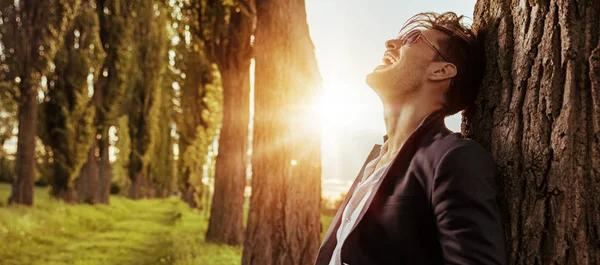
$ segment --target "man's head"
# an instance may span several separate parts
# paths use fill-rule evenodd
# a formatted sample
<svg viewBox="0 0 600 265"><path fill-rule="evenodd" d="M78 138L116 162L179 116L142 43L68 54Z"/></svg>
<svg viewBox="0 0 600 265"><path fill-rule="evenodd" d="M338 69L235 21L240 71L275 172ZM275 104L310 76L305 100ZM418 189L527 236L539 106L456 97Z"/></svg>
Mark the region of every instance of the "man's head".
<svg viewBox="0 0 600 265"><path fill-rule="evenodd" d="M383 58L383 65L377 66L373 72L367 76L367 82L384 101L401 101L414 100L416 96L421 100L425 100L433 104L440 104L448 116L465 108L475 100L484 71L484 63L482 50L473 32L462 24L463 16L458 16L452 12L447 12L442 14L432 13L421 13L414 16L402 27L398 38L385 41L386 51Z"/></svg>

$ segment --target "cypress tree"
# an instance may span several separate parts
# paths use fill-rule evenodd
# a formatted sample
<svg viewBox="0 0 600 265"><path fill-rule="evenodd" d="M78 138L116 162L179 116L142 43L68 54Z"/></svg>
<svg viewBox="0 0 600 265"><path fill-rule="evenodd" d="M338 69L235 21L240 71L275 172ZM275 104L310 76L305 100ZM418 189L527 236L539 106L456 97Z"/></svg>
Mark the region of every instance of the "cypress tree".
<svg viewBox="0 0 600 265"><path fill-rule="evenodd" d="M38 93L41 86L42 77L47 75L50 71L50 62L54 61L57 50L62 46L63 36L71 26L72 22L80 7L81 0L49 0L40 2L26 1L0 1L0 11L3 22L0 26L1 39L4 51L0 63L0 80L9 80L12 84L1 88L7 90L18 103L18 114L19 126L14 179L9 203L33 205L33 185L35 173L35 142L38 113Z"/></svg>
<svg viewBox="0 0 600 265"><path fill-rule="evenodd" d="M162 90L162 78L165 71L167 62L165 56L168 39L166 28L166 11L161 3L150 1L140 1L136 9L137 18L135 22L134 36L138 44L136 48L135 61L137 70L132 77L135 81L132 86L132 90L128 104L129 130L131 141L131 151L128 170L131 181L129 196L135 199L153 196L152 185L148 178L148 166L157 140L159 116Z"/></svg>
<svg viewBox="0 0 600 265"><path fill-rule="evenodd" d="M102 59L100 42L98 36L98 16L89 1L82 5L80 13L76 18L70 30L65 36L64 44L57 54L54 61L55 68L54 73L48 86L48 95L40 107L40 124L44 131L40 135L43 142L51 148L53 156L50 183L52 187L51 194L72 203L76 200L75 181L80 169L86 160L86 154L95 135L93 124L95 109L90 103L89 87L97 75Z"/></svg>
<svg viewBox="0 0 600 265"><path fill-rule="evenodd" d="M109 142L108 129L117 123L117 119L122 113L121 106L125 98L130 79L129 77L130 69L133 65L133 52L135 45L133 38L133 28L131 24L135 19L135 9L136 1L113 0L97 0L96 7L100 22L100 37L105 53L105 59L94 87L93 104L96 108L95 125L97 132L97 138L88 152L88 159L81 171L78 188L79 198L89 203L101 202L105 204L109 203L111 171L108 152Z"/></svg>

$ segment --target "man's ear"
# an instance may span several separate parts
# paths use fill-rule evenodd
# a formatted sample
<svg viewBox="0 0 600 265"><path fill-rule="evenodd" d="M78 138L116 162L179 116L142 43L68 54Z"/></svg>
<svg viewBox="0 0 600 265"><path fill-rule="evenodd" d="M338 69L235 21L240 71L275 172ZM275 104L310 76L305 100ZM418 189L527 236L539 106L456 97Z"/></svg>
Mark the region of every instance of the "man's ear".
<svg viewBox="0 0 600 265"><path fill-rule="evenodd" d="M443 81L441 80L449 79L455 77L457 73L457 69L455 65L451 63L445 62L438 62L431 64L429 75L429 79L433 81Z"/></svg>

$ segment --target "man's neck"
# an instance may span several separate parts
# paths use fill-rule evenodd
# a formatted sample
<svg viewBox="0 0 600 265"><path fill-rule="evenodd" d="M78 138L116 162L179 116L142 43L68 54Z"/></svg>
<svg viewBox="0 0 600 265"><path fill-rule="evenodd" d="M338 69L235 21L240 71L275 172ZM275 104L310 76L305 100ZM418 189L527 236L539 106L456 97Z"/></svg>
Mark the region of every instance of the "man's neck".
<svg viewBox="0 0 600 265"><path fill-rule="evenodd" d="M412 103L384 103L384 117L387 133L387 148L382 158L386 160L392 159L401 148L409 137L416 129L425 117L435 111L441 108L441 106L436 104L428 104L421 102L416 102Z"/></svg>

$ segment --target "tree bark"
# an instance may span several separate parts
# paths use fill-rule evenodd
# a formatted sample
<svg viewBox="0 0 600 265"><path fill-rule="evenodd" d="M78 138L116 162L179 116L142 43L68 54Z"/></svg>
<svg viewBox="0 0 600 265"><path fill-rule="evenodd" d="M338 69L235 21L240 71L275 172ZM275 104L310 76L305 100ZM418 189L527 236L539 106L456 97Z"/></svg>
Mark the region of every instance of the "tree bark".
<svg viewBox="0 0 600 265"><path fill-rule="evenodd" d="M223 95L223 117L219 140L218 154L216 161L214 192L209 223L206 237L206 241L221 242L231 245L243 245L243 215L244 193L246 185L246 176L248 139L250 79L250 68L251 50L250 39L253 28L253 18L238 10L231 15L229 27L228 48L228 53L223 55L218 63L222 79Z"/></svg>
<svg viewBox="0 0 600 265"><path fill-rule="evenodd" d="M464 133L489 149L497 162L502 184L507 246L510 256L510 264L600 264L600 169L600 59L600 7L596 1L527 1L479 0L476 5L474 28L479 31L486 47L487 71L480 95L475 105L465 111Z"/></svg>
<svg viewBox="0 0 600 265"><path fill-rule="evenodd" d="M104 204L109 204L110 200L110 187L111 183L112 175L111 167L109 157L109 148L108 137L98 140L98 145L100 149L100 156L98 177L97 190L97 202Z"/></svg>
<svg viewBox="0 0 600 265"><path fill-rule="evenodd" d="M93 204L95 203L95 196L90 196L92 193L90 187L96 185L91 183L98 179L98 160L96 156L96 150L97 140L94 140L90 149L87 156L87 160L83 167L82 167L80 175L76 182L77 182L77 193L79 201L88 203Z"/></svg>
<svg viewBox="0 0 600 265"><path fill-rule="evenodd" d="M18 119L19 121L18 129L19 128L15 166L11 198L10 197L9 203L25 204L30 206L34 204L33 193L33 187L35 175L35 144L38 106L37 95L37 85L31 84L40 81L26 78L21 84L21 91L26 92L20 96Z"/></svg>
<svg viewBox="0 0 600 265"><path fill-rule="evenodd" d="M317 94L321 87L321 79L316 62L313 45L309 35L304 0L281 1L271 0L257 1L257 23L254 46L256 67L254 132L252 165L253 171L250 210L243 253L242 264L273 265L278 264L293 265L310 264L314 261L320 242L320 214L321 176L320 135L319 119L312 110Z"/></svg>

